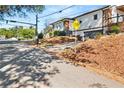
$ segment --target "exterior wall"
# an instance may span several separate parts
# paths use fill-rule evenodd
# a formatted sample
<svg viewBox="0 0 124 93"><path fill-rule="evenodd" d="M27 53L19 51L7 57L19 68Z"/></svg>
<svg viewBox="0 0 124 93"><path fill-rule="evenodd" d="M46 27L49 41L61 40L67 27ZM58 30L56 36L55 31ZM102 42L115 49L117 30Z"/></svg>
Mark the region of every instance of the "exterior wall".
<svg viewBox="0 0 124 93"><path fill-rule="evenodd" d="M123 22L124 20L124 16L122 16L120 15L124 15L124 12L119 10L117 10L118 15L120 16L122 17L119 17L118 21L121 22Z"/></svg>
<svg viewBox="0 0 124 93"><path fill-rule="evenodd" d="M81 20L80 29L88 29L98 27L102 27L102 10L101 10L94 12L81 16L77 18L80 22ZM97 20L94 20L94 15L96 15L97 13Z"/></svg>
<svg viewBox="0 0 124 93"><path fill-rule="evenodd" d="M84 37L84 39L88 37L89 38L90 38L93 37L91 38L95 37L95 34L99 32L102 32L102 12L103 14L102 10L98 10L100 11L93 12L82 16L75 18L78 19L79 23L81 20L79 31L76 31L71 34L73 35L77 35L75 36L80 35L82 37ZM96 15L97 13L97 18L98 19L94 20L94 15ZM74 30L73 27L72 29ZM85 30L86 29L88 30ZM89 37L88 36L89 34Z"/></svg>
<svg viewBox="0 0 124 93"><path fill-rule="evenodd" d="M64 25L63 21L61 21L53 24L53 28L54 30L58 30L63 31L64 30L64 26L63 23Z"/></svg>

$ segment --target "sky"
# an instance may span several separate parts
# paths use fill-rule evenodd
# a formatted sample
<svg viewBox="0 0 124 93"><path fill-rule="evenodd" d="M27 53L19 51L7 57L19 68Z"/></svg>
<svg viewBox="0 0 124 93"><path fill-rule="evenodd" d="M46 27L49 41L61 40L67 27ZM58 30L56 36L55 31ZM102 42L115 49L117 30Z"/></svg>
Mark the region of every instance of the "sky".
<svg viewBox="0 0 124 93"><path fill-rule="evenodd" d="M105 5L75 5L72 7L68 9L63 11L64 12L59 13L49 16L42 18L43 15L44 16L52 13L63 9L70 6L71 5L66 6L68 5L45 5L45 8L42 13L41 13L37 16L41 17L41 18L37 19L39 20L38 25L38 32L44 31L43 30L46 26L44 25L48 24L47 25L51 23L61 19L64 18L71 18L87 12L96 9L103 7ZM30 13L30 15L28 12L28 17L24 18L21 18L17 16L18 17L6 17L6 19L16 20L18 21L27 22L35 24L36 22L36 17L34 13ZM20 26L29 27L29 25L27 25L16 23L10 23L10 21L7 25L5 22L0 22L0 27L3 28L10 28L16 26Z"/></svg>

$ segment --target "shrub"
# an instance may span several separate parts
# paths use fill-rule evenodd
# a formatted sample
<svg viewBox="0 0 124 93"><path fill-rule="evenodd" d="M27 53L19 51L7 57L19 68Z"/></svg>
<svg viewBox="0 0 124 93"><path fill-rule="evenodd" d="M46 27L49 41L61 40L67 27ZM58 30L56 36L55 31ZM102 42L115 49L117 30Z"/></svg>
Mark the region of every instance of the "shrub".
<svg viewBox="0 0 124 93"><path fill-rule="evenodd" d="M38 34L38 38L41 39L43 38L43 33L42 32Z"/></svg>
<svg viewBox="0 0 124 93"><path fill-rule="evenodd" d="M121 31L120 30L119 26L115 25L114 24L111 28L111 32L109 33L115 33L117 34Z"/></svg>
<svg viewBox="0 0 124 93"><path fill-rule="evenodd" d="M49 36L52 37L53 33L51 32L49 32Z"/></svg>
<svg viewBox="0 0 124 93"><path fill-rule="evenodd" d="M66 36L66 32L64 31L59 31L59 36Z"/></svg>
<svg viewBox="0 0 124 93"><path fill-rule="evenodd" d="M61 32L57 31L53 31L53 36L59 36L59 33Z"/></svg>
<svg viewBox="0 0 124 93"><path fill-rule="evenodd" d="M64 31L53 31L53 36L66 36L66 32Z"/></svg>

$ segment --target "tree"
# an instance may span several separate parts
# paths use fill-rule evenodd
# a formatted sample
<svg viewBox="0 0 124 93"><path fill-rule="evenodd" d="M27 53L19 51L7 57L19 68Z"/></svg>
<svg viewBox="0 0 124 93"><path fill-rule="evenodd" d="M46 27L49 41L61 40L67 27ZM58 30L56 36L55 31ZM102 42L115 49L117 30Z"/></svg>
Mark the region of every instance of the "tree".
<svg viewBox="0 0 124 93"><path fill-rule="evenodd" d="M15 37L15 31L13 31L12 27L11 29L9 28L10 29L1 28L0 31L0 36L5 36L6 38L10 38Z"/></svg>
<svg viewBox="0 0 124 93"><path fill-rule="evenodd" d="M12 17L10 16L15 17L13 16L27 17L28 15L28 13L36 13L36 14L40 13L44 10L45 6L43 5L0 5L0 20L1 20L5 19L3 18L7 16ZM20 29L16 28L10 29L13 30L15 34L14 35L16 35L17 38L17 33L21 33L18 35L22 34L20 35L23 36L25 38L33 38L34 36L34 34L35 32L33 27L31 27L28 29L24 29L20 27L18 28ZM4 33L4 35L8 37L12 37L13 36L12 32L10 31L5 31L5 28L4 31L1 31L0 34L3 33ZM12 35L10 35L11 32Z"/></svg>
<svg viewBox="0 0 124 93"><path fill-rule="evenodd" d="M18 39L33 39L35 36L35 28L25 28L25 29L22 27L17 27L19 28L14 27L12 28L7 29L3 28L0 28L0 36L5 36L7 38L17 37L16 38L18 37Z"/></svg>
<svg viewBox="0 0 124 93"><path fill-rule="evenodd" d="M28 28L22 29L20 28L18 32L19 32L19 37L23 38L24 39L33 39L35 35L35 29L33 27L32 29Z"/></svg>
<svg viewBox="0 0 124 93"><path fill-rule="evenodd" d="M15 16L20 15L18 16L26 17L27 16L27 12L34 13L41 13L44 9L45 7L42 5L0 5L0 19L3 19L5 15L6 16Z"/></svg>

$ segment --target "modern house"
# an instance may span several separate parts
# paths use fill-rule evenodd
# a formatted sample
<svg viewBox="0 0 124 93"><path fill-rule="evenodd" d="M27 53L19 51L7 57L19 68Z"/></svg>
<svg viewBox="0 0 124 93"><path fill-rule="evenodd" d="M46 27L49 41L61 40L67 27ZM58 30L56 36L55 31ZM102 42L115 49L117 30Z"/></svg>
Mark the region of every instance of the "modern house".
<svg viewBox="0 0 124 93"><path fill-rule="evenodd" d="M62 30L68 31L72 31L71 35L79 35L83 37L88 37L92 38L99 32L103 33L104 34L109 31L111 30L111 26L117 24L120 26L120 30L123 31L124 31L124 5L117 6L113 5L114 6L109 5L95 10L89 11L91 12L84 13L80 15L73 18L66 18L62 19L50 24L51 25L52 25L54 30L64 31ZM74 31L73 26L72 28L72 24L75 18L76 19L80 22L80 27L78 31Z"/></svg>

